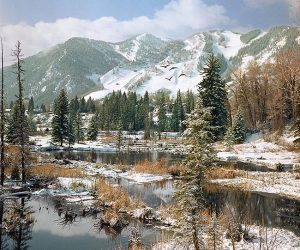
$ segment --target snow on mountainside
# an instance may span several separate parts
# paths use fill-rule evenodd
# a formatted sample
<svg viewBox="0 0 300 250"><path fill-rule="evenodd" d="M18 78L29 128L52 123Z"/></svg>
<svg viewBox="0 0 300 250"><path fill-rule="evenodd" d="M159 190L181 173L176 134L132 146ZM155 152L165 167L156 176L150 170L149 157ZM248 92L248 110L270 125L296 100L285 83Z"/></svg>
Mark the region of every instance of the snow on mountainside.
<svg viewBox="0 0 300 250"><path fill-rule="evenodd" d="M245 67L253 59L262 62L272 59L278 50L299 44L300 30L295 27L274 27L268 31L254 30L244 34L237 33L230 31L211 31L194 34L183 40L162 39L149 34L143 34L118 43L110 43L82 38L73 38L48 50L26 59L24 66L26 71L25 80L25 93L27 97L33 96L37 103L51 103L61 88L65 88L71 97L77 95L101 99L114 90L133 91L143 94L146 90L152 92L163 89L175 94L179 90L193 89L201 79L199 72L204 66L207 55L212 52L216 54L220 61L222 76L230 81L229 73L231 69L237 66ZM17 88L12 66L5 68L5 72L7 84L7 101L14 99Z"/></svg>

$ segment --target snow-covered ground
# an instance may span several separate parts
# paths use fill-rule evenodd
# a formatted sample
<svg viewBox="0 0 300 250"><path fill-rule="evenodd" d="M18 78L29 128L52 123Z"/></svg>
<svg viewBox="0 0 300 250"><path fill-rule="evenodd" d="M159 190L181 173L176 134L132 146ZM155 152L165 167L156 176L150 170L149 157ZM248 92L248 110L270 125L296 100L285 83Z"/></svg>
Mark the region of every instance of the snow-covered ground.
<svg viewBox="0 0 300 250"><path fill-rule="evenodd" d="M300 200L300 176L297 174L285 172L286 173L272 172L250 172L244 171L244 177L237 177L230 179L219 179L211 180L212 183L216 183L222 185L232 187L238 187L248 191L257 192L270 193L279 195L283 197L288 197L294 199Z"/></svg>
<svg viewBox="0 0 300 250"><path fill-rule="evenodd" d="M295 250L300 249L300 238L290 231L284 229L268 228L264 228L257 226L251 226L250 229L249 234L252 238L251 242L243 239L239 242L235 242L235 250L259 250L263 249L282 250ZM164 243L160 243L156 244L153 248L155 250L185 250L187 249L192 250L194 249L193 245L188 246L184 246L180 240L180 239ZM231 240L226 238L224 232L222 239L222 250L229 250L233 249L233 246ZM204 239L208 237L204 235Z"/></svg>
<svg viewBox="0 0 300 250"><path fill-rule="evenodd" d="M107 152L112 152L116 151L116 149L113 145L109 144L107 144L97 141L86 141L83 143L76 143L72 145L71 145L70 149L81 151L86 151L95 150ZM35 146L39 149L44 150L49 150L53 149L59 150L59 149L63 150L67 148L65 147L61 147L57 145L54 145L51 141L51 136L47 135L49 136L34 136L30 137L30 141L34 142ZM69 149L68 146L67 149Z"/></svg>
<svg viewBox="0 0 300 250"><path fill-rule="evenodd" d="M217 145L216 147L218 151L218 157L223 160L228 161L236 160L255 163L267 166L271 168L275 168L278 163L288 166L292 167L300 164L300 159L297 153L289 151L283 146L277 144L272 142L266 142L260 134L253 134L244 144L233 145L232 149L229 150L225 147L221 145ZM286 135L283 139L290 143L293 140L291 136Z"/></svg>
<svg viewBox="0 0 300 250"><path fill-rule="evenodd" d="M148 183L160 181L165 180L171 179L173 178L169 175L159 175L144 173L138 173L131 170L124 172L116 168L110 167L109 168L105 167L99 167L98 168L96 164L89 163L85 163L84 168L84 169L88 175L92 176L99 175L103 176L107 178L122 178L127 179L135 183ZM83 165L82 161L80 164Z"/></svg>

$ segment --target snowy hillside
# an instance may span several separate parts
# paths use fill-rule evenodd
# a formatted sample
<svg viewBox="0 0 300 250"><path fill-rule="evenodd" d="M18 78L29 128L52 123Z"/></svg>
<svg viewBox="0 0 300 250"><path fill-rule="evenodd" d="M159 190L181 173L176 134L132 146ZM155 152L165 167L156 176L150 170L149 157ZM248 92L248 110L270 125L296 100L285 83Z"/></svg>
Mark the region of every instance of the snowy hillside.
<svg viewBox="0 0 300 250"><path fill-rule="evenodd" d="M158 38L150 34L143 34L119 43L110 43L81 38L73 38L46 51L40 53L25 60L25 93L28 97L33 96L37 103L51 103L61 88L65 88L71 97L77 95L101 99L114 90L135 91L142 94L146 91L153 92L162 89L175 93L179 90L193 89L201 79L199 72L205 64L205 59L209 53L214 52L219 58L221 65L221 71L225 79L228 79L230 70L238 65L244 67L253 59L263 62L272 58L278 50L298 44L300 40L300 30L294 27L275 27L268 31L254 30L244 34L237 33L230 31L213 31L197 33L182 40L174 40ZM7 88L8 101L14 98L17 87L12 68L8 66L5 70L8 89Z"/></svg>

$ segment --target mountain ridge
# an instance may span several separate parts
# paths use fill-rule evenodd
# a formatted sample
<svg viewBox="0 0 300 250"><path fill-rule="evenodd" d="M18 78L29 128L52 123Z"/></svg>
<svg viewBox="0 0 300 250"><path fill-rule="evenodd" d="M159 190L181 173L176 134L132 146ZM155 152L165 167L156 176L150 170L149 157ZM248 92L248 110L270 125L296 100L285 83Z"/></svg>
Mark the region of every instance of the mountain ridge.
<svg viewBox="0 0 300 250"><path fill-rule="evenodd" d="M86 38L75 37L46 50L24 59L25 79L25 96L29 98L33 96L38 104L43 103L50 104L61 88L65 88L71 97L76 95L100 99L115 90L130 91L137 91L140 95L146 91L153 92L163 88L173 93L179 90L195 89L196 84L201 80L199 73L205 63L206 56L213 51L220 59L222 75L229 80L229 73L232 68L245 65L253 59L263 62L273 57L280 49L300 44L300 32L297 27L287 26L278 26L265 31L256 29L243 34L227 30L217 30L195 33L182 40L163 39L147 33L135 36L121 42L113 43ZM7 101L13 100L17 89L16 81L14 77L12 65L4 68L6 85Z"/></svg>

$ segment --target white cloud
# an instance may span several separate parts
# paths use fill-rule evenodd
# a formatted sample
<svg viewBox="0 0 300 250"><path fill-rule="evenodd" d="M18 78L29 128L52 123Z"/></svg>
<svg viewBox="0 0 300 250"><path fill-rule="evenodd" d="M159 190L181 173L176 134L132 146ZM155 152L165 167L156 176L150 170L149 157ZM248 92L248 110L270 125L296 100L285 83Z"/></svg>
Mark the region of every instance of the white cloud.
<svg viewBox="0 0 300 250"><path fill-rule="evenodd" d="M285 3L288 5L289 13L290 18L295 19L295 18L299 18L300 6L300 0L243 0L246 5L253 8L263 8L269 5L271 5L279 3Z"/></svg>
<svg viewBox="0 0 300 250"><path fill-rule="evenodd" d="M0 34L4 39L6 47L11 49L17 40L21 40L24 53L27 56L32 55L38 52L56 44L61 43L72 37L84 37L113 42L119 41L141 33L151 33L158 36L164 37L179 38L198 31L210 29L227 27L236 24L226 14L225 8L220 5L209 5L204 3L203 0L172 0L160 10L155 13L153 18L142 16L128 20L120 21L113 17L104 17L94 20L83 20L75 18L71 18L59 19L51 23L41 22L31 25L24 23L13 25L4 25L0 26ZM6 60L6 64L10 64L11 60Z"/></svg>

